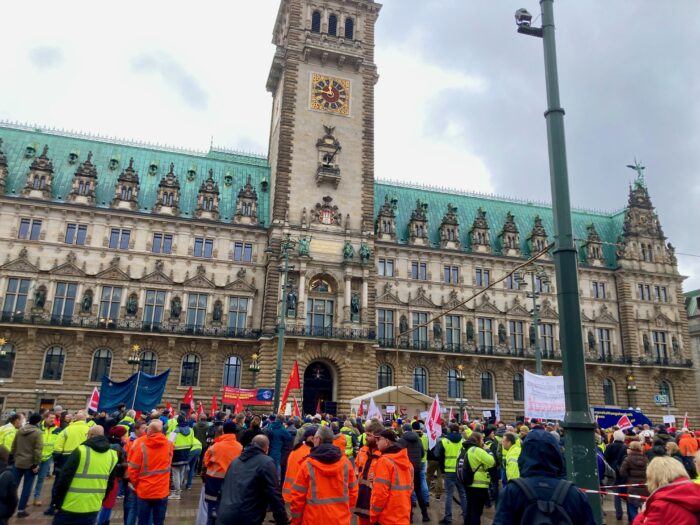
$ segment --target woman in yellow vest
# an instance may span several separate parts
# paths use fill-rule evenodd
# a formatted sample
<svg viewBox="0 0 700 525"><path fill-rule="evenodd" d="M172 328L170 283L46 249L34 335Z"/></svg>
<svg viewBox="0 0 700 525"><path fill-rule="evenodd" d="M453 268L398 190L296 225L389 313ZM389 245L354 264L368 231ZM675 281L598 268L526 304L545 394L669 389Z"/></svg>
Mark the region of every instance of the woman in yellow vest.
<svg viewBox="0 0 700 525"><path fill-rule="evenodd" d="M464 447L466 450L466 458L474 475L473 483L465 487L467 502L467 517L464 521L465 525L479 525L484 506L488 498L488 490L490 483L490 478L489 469L495 465L495 458L484 448L483 437L480 432L473 432L469 439L465 442Z"/></svg>

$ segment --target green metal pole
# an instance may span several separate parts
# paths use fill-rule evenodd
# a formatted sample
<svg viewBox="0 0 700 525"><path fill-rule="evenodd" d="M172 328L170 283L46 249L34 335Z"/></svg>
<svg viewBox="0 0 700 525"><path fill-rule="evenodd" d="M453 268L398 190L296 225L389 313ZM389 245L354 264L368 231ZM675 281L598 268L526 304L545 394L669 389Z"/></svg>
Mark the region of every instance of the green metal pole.
<svg viewBox="0 0 700 525"><path fill-rule="evenodd" d="M572 229L564 125L564 111L560 104L558 81L553 4L553 0L540 0L542 19L545 71L548 109L545 114L547 129L554 226L555 246L553 253L558 291L557 295L560 314L560 339L562 348L566 414L563 426L565 430L565 453L568 477L580 488L599 490L594 435L595 426L588 404L586 373L580 315L579 288L577 269L577 254ZM598 495L588 494L597 524L602 522L600 499Z"/></svg>
<svg viewBox="0 0 700 525"><path fill-rule="evenodd" d="M278 413L281 393L280 391L281 387L282 365L286 327L287 292L288 284L288 238L281 241L281 248L284 262L283 271L283 283L281 309L277 333L277 352L275 378L275 384L273 413Z"/></svg>
<svg viewBox="0 0 700 525"><path fill-rule="evenodd" d="M535 276L534 271L530 273L531 278L533 309L533 324L535 335L535 354L536 374L542 375L542 356L540 342L539 317L539 313L537 305L537 293L535 287Z"/></svg>

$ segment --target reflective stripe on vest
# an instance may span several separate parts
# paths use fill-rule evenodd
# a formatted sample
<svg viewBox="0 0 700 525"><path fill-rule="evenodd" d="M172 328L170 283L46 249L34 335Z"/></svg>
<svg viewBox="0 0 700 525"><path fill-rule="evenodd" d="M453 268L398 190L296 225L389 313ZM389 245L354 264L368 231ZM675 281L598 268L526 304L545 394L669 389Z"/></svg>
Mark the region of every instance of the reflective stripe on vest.
<svg viewBox="0 0 700 525"><path fill-rule="evenodd" d="M454 443L448 439L444 438L442 442L443 447L445 452L445 460L444 464L446 473L452 473L456 472L457 460L460 452L462 448L462 441Z"/></svg>
<svg viewBox="0 0 700 525"><path fill-rule="evenodd" d="M99 453L84 445L79 446L80 457L79 464L60 510L77 513L84 513L99 512L104 499L110 475L118 460L116 451L111 449L103 453Z"/></svg>
<svg viewBox="0 0 700 525"><path fill-rule="evenodd" d="M409 491L413 492L414 488L414 484L404 485L400 485L399 470L394 460L387 456L382 456L379 460L386 460L391 462L394 469L395 478L393 483L389 480L382 478L375 478L374 481L376 483L380 483L388 485L392 491Z"/></svg>
<svg viewBox="0 0 700 525"><path fill-rule="evenodd" d="M317 492L317 483L315 470L311 462L306 462L307 467L309 472L310 480L311 498L306 501L306 504L311 505L321 505L339 503L349 503L348 484L348 480L349 474L348 463L346 460L343 470L343 497L319 498ZM304 492L304 488L294 484L293 489Z"/></svg>
<svg viewBox="0 0 700 525"><path fill-rule="evenodd" d="M171 469L169 468L158 470L154 470L152 471L148 469L148 460L145 442L141 444L143 460L143 470L139 474L140 477L163 474L166 473L170 473ZM133 465L137 467L139 465Z"/></svg>

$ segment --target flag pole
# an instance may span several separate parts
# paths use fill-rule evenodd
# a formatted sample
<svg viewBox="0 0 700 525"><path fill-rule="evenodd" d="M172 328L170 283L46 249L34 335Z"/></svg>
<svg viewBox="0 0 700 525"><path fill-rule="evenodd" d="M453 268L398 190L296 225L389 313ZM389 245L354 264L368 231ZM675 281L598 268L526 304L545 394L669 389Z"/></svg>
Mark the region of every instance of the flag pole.
<svg viewBox="0 0 700 525"><path fill-rule="evenodd" d="M134 395L132 400L131 409L133 410L135 405L135 401L137 394L140 379L140 375L141 371L139 370L138 369L137 374L136 386L134 390Z"/></svg>

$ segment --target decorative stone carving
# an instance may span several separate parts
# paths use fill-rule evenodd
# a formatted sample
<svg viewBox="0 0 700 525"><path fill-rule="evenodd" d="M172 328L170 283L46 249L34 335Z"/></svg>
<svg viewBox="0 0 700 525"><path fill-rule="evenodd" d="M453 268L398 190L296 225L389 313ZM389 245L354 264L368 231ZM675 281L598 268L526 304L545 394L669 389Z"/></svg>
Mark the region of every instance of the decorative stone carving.
<svg viewBox="0 0 700 525"><path fill-rule="evenodd" d="M258 196L256 191L251 182L251 175L247 176L246 183L239 191L236 203L236 212L234 216L234 223L241 224L257 224L258 220L257 214Z"/></svg>
<svg viewBox="0 0 700 525"><path fill-rule="evenodd" d="M389 195L385 195L385 200L378 213L375 228L378 240L396 240L396 211L398 200L395 198L390 198Z"/></svg>
<svg viewBox="0 0 700 525"><path fill-rule="evenodd" d="M521 252L520 247L520 240L519 231L515 221L514 215L509 211L507 213L505 222L499 236L502 254L510 256L520 256Z"/></svg>
<svg viewBox="0 0 700 525"><path fill-rule="evenodd" d="M91 162L93 154L89 151L86 159L77 169L73 178L72 187L67 199L71 202L86 204L95 204L95 193L97 182L97 173L96 166Z"/></svg>
<svg viewBox="0 0 700 525"><path fill-rule="evenodd" d="M316 181L319 186L325 183L332 184L336 189L340 181L340 169L338 163L338 155L342 149L340 143L333 134L336 127L323 125L325 135L317 141L316 145L318 152L318 164L316 174Z"/></svg>
<svg viewBox="0 0 700 525"><path fill-rule="evenodd" d="M5 189L6 180L8 175L8 167L7 158L2 148L3 141L0 137L0 193L4 193Z"/></svg>
<svg viewBox="0 0 700 525"><path fill-rule="evenodd" d="M46 301L47 293L47 289L45 285L40 285L36 290L34 294L34 299L33 308L40 310L43 309Z"/></svg>
<svg viewBox="0 0 700 525"><path fill-rule="evenodd" d="M350 241L345 241L345 243L343 247L343 257L344 261L348 262L353 260L355 254L355 250L352 245Z"/></svg>
<svg viewBox="0 0 700 525"><path fill-rule="evenodd" d="M323 203L317 203L314 208L313 213L313 218L312 222L325 225L341 225L342 217L337 205L332 205L333 198L330 196L325 196L322 198Z"/></svg>
<svg viewBox="0 0 700 525"><path fill-rule="evenodd" d="M207 178L200 186L197 199L197 206L195 212L195 217L216 220L219 220L219 189L218 185L213 178L213 170L209 169Z"/></svg>
<svg viewBox="0 0 700 525"><path fill-rule="evenodd" d="M360 246L359 253L360 259L362 264L367 264L370 262L371 252L370 248L367 244L363 242Z"/></svg>
<svg viewBox="0 0 700 525"><path fill-rule="evenodd" d="M595 225L592 223L587 226L587 239L585 245L585 251L587 262L592 265L603 265L604 262L603 257L603 248L601 239L596 229Z"/></svg>
<svg viewBox="0 0 700 525"><path fill-rule="evenodd" d="M48 157L48 145L45 145L40 156L33 161L27 175L27 180L22 195L37 198L50 198L53 173L53 166L52 162Z"/></svg>
<svg viewBox="0 0 700 525"><path fill-rule="evenodd" d="M122 171L118 178L115 188L115 194L112 203L112 207L130 209L135 210L138 205L138 196L140 187L139 182L139 177L133 166L134 158L130 158L128 167Z"/></svg>
<svg viewBox="0 0 700 525"><path fill-rule="evenodd" d="M174 320L179 320L182 310L182 305L181 300L177 295L171 299L170 306L170 318Z"/></svg>
<svg viewBox="0 0 700 525"><path fill-rule="evenodd" d="M157 200L153 209L157 213L173 215L179 215L180 186L179 181L174 172L174 163L171 162L168 173L159 183L157 195Z"/></svg>
<svg viewBox="0 0 700 525"><path fill-rule="evenodd" d="M310 245L311 237L301 237L298 241L298 256L310 256Z"/></svg>
<svg viewBox="0 0 700 525"><path fill-rule="evenodd" d="M81 313L85 313L87 314L91 312L93 301L93 293L91 289L89 289L84 292L83 297L81 303Z"/></svg>
<svg viewBox="0 0 700 525"><path fill-rule="evenodd" d="M425 246L429 245L427 211L428 209L428 204L418 199L416 202L416 206L411 215L408 227L409 229L409 243L416 245L421 245Z"/></svg>
<svg viewBox="0 0 700 525"><path fill-rule="evenodd" d="M527 239L529 248L531 254L535 254L544 250L548 245L548 240L547 233L542 223L541 216L535 215L533 228Z"/></svg>
<svg viewBox="0 0 700 525"><path fill-rule="evenodd" d="M472 250L483 253L491 253L491 247L490 230L486 216L486 212L480 207L479 207L471 229L470 230L470 235Z"/></svg>
<svg viewBox="0 0 700 525"><path fill-rule="evenodd" d="M138 298L136 294L131 294L128 298L126 305L126 314L129 316L136 316L138 309Z"/></svg>
<svg viewBox="0 0 700 525"><path fill-rule="evenodd" d="M458 208L449 203L448 202L446 214L443 217L439 230L441 247L448 249L458 249L460 246L459 231L459 223L457 215Z"/></svg>
<svg viewBox="0 0 700 525"><path fill-rule="evenodd" d="M222 319L223 315L223 306L221 300L216 300L213 307L212 317L212 321L218 323L220 323Z"/></svg>

